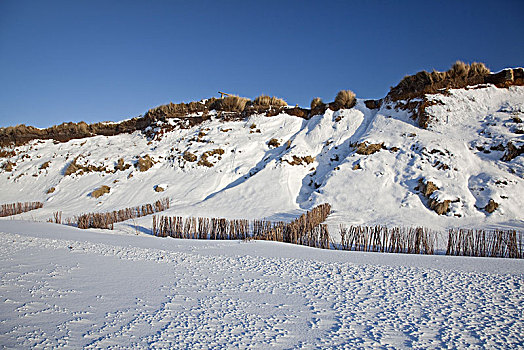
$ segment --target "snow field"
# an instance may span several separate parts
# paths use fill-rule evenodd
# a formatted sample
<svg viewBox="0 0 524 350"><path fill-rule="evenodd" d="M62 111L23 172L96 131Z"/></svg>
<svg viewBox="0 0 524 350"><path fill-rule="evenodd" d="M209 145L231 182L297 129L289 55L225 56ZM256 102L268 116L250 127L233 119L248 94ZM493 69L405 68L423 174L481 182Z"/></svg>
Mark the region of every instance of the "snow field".
<svg viewBox="0 0 524 350"><path fill-rule="evenodd" d="M286 348L522 348L524 299L523 260L514 260L326 251L273 242L193 241L83 231L59 225L10 221L0 221L0 249L1 255L0 344L7 347L123 348Z"/></svg>

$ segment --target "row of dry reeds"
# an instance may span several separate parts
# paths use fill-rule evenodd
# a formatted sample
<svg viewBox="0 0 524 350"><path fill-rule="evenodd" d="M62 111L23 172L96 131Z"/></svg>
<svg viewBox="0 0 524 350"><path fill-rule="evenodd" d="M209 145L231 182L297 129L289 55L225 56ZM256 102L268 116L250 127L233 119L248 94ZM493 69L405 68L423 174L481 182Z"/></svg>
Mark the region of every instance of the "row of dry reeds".
<svg viewBox="0 0 524 350"><path fill-rule="evenodd" d="M101 213L91 213L83 214L77 217L77 227L83 229L92 228L113 229L114 223L149 215L166 210L170 207L170 202L169 198L164 198L152 204L148 204L131 208L127 208L116 211Z"/></svg>
<svg viewBox="0 0 524 350"><path fill-rule="evenodd" d="M524 258L524 238L522 232L518 232L514 230L498 230L490 231L474 229L450 229L448 232L448 242L446 255L490 257Z"/></svg>
<svg viewBox="0 0 524 350"><path fill-rule="evenodd" d="M343 250L347 250L377 252L417 254L434 254L437 237L436 233L422 227L412 228L399 227L389 228L382 226L351 226L348 228L341 225L340 228L341 241L338 247Z"/></svg>
<svg viewBox="0 0 524 350"><path fill-rule="evenodd" d="M18 202L16 203L2 204L0 207L0 217L4 217L19 214L44 207L42 202Z"/></svg>
<svg viewBox="0 0 524 350"><path fill-rule="evenodd" d="M230 220L223 218L191 218L157 216L153 216L152 229L153 236L194 239L231 240L246 239L252 238L256 239L278 241L328 249L331 242L328 231L327 226L321 223L328 217L331 208L329 204L322 204L309 211L290 223L280 222L273 222L265 220L255 220L251 221L243 219L235 220Z"/></svg>

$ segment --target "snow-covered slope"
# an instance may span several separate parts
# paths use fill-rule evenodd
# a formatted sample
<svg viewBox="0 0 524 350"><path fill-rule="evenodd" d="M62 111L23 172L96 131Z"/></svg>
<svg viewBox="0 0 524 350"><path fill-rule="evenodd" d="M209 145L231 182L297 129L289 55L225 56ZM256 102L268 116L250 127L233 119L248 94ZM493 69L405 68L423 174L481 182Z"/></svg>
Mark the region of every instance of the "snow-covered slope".
<svg viewBox="0 0 524 350"><path fill-rule="evenodd" d="M274 220L288 220L307 209L324 202L332 204L333 213L327 221L334 227L343 224L421 225L438 229L449 227L524 227L524 160L519 156L509 161L501 160L510 141L518 147L523 143L522 125L517 122L524 117L524 87L497 88L492 85L473 89L459 89L426 97L436 103L425 110L431 115L430 127L422 130L412 118L409 111L397 109L394 102L384 103L379 110L369 110L360 99L354 108L334 112L329 110L308 120L285 114L275 116L253 115L246 120L226 122L216 117L190 128L163 132L160 127L147 135L139 132L114 136L99 136L60 143L49 140L37 140L15 148L16 155L0 161L14 163L12 171L0 170L1 202L42 201L45 207L17 216L25 219L46 220L56 211L62 211L65 218L91 211L101 212L148 203L164 197L173 200L169 215L241 218L268 218ZM429 208L431 200L438 202L449 200L449 211L441 216ZM427 199L417 188L421 179L439 187ZM138 159L147 155L155 162L151 168L142 172L135 167ZM103 185L109 186L111 191L98 199L89 194ZM86 168L71 175L64 175L73 160ZM365 145L382 144L376 153L356 151ZM492 214L484 210L490 199L500 205ZM137 220L144 228L150 227L150 217ZM124 164L116 166L121 157ZM100 170L88 172L88 167Z"/></svg>

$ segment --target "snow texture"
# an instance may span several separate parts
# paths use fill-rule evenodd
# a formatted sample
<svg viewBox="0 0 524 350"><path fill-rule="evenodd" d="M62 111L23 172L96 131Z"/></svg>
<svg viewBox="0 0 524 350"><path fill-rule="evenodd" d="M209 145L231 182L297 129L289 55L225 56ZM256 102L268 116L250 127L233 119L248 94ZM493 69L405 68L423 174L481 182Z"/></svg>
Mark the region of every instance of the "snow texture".
<svg viewBox="0 0 524 350"><path fill-rule="evenodd" d="M9 348L243 348L258 349L371 348L518 348L523 346L524 321L523 280L524 261L519 260L328 251L273 242L201 241L101 233L52 224L11 221L0 221L1 278L0 309L0 345Z"/></svg>

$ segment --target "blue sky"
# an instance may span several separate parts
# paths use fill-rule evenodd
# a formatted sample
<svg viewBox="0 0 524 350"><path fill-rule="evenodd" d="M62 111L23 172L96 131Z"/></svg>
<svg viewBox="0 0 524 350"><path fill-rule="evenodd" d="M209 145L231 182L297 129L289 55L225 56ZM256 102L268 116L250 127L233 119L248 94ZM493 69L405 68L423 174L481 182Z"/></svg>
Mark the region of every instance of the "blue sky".
<svg viewBox="0 0 524 350"><path fill-rule="evenodd" d="M524 20L524 1L270 1L108 1L88 0L46 1L0 0L0 126L23 124L45 127L67 121L114 121L143 114L151 107L170 102L187 102L217 95L218 90L252 98L263 93L284 98L289 104L307 106L314 96L331 102L339 89L351 89L361 98L380 98L405 75L422 70L447 70L455 60L484 62L493 72L507 67L524 65Z"/></svg>

